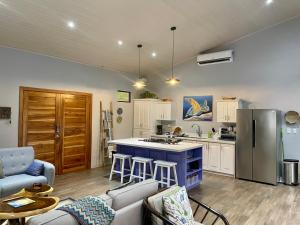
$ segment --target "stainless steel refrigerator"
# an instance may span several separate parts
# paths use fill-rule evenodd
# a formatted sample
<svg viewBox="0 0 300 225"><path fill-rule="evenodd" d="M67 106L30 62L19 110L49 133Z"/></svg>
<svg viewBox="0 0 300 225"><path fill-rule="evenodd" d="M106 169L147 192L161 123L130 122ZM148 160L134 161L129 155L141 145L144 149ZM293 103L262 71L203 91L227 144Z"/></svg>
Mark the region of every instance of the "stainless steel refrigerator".
<svg viewBox="0 0 300 225"><path fill-rule="evenodd" d="M238 178L277 185L281 174L282 155L281 144L281 115L279 111L266 109L237 109L237 123L236 156L236 177Z"/></svg>

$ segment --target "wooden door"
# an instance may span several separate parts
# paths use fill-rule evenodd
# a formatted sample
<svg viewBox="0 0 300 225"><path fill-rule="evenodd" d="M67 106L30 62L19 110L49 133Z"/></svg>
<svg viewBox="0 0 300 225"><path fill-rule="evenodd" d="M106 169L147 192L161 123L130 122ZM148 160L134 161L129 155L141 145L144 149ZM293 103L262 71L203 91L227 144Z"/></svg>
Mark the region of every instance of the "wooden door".
<svg viewBox="0 0 300 225"><path fill-rule="evenodd" d="M65 173L82 169L90 168L91 160L91 94L72 92L20 87L20 94L19 130L19 146L33 146L36 158L55 164L57 174Z"/></svg>
<svg viewBox="0 0 300 225"><path fill-rule="evenodd" d="M57 122L59 118L59 96L55 93L39 92L33 91L27 90L29 91L20 92L20 99L23 103L20 109L20 120L19 141L19 146L32 146L35 151L35 158L46 161L52 163L57 167L59 163L57 155L59 151L59 141L55 137L55 131L57 126Z"/></svg>
<svg viewBox="0 0 300 225"><path fill-rule="evenodd" d="M90 117L90 108L91 100L89 96L83 95L66 94L62 94L61 97L62 106L61 109L62 113L61 122L62 158L61 167L62 173L64 173L88 168L90 165L89 153L90 145L90 129L89 125Z"/></svg>

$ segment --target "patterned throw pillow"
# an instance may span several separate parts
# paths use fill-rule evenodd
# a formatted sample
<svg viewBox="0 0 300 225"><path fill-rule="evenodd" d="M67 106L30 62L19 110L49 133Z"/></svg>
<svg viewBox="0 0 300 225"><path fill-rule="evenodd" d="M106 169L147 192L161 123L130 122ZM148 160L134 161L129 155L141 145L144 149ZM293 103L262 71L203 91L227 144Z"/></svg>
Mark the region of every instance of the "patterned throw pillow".
<svg viewBox="0 0 300 225"><path fill-rule="evenodd" d="M34 176L39 176L43 173L44 169L44 164L39 162L33 161L33 162L25 172L26 174Z"/></svg>
<svg viewBox="0 0 300 225"><path fill-rule="evenodd" d="M4 178L5 177L3 169L3 163L1 159L0 162L0 179Z"/></svg>
<svg viewBox="0 0 300 225"><path fill-rule="evenodd" d="M178 225L194 225L194 221L192 209L190 205L186 189L185 187L179 187L177 192L174 193L174 192L169 195L165 196L163 196L163 208L165 216L171 221Z"/></svg>
<svg viewBox="0 0 300 225"><path fill-rule="evenodd" d="M113 220L115 216L115 211L107 205L106 201L102 198L98 197L87 196L72 203L68 205L63 206L57 209L67 212L73 216L78 222L79 224L84 225L109 225Z"/></svg>

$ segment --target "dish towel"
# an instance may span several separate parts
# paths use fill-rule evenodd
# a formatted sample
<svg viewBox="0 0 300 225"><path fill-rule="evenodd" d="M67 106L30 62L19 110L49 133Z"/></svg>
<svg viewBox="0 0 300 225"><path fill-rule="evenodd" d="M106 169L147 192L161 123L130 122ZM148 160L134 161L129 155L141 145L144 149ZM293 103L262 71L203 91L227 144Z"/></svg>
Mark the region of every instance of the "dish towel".
<svg viewBox="0 0 300 225"><path fill-rule="evenodd" d="M115 212L112 208L108 206L105 200L99 197L97 197L87 196L72 203L61 207L57 209L66 212L70 214L77 220L79 224L84 225L110 225L113 220L115 216Z"/></svg>

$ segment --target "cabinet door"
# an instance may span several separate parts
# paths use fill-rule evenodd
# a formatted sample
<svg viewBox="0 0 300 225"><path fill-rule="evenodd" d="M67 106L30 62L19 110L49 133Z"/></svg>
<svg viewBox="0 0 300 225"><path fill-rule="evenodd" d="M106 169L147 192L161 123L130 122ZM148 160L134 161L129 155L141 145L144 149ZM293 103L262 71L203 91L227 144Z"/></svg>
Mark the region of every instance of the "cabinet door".
<svg viewBox="0 0 300 225"><path fill-rule="evenodd" d="M209 153L208 148L208 143L204 142L201 142L199 143L203 145L202 150L202 167L204 170L208 170Z"/></svg>
<svg viewBox="0 0 300 225"><path fill-rule="evenodd" d="M141 115L142 117L142 111L141 113L142 106L141 108L142 102L138 101L135 101L134 104L134 128L141 128L142 120Z"/></svg>
<svg viewBox="0 0 300 225"><path fill-rule="evenodd" d="M222 101L218 101L220 102L217 102L217 122L227 122L227 113L228 115L227 110L228 106L227 102Z"/></svg>
<svg viewBox="0 0 300 225"><path fill-rule="evenodd" d="M171 103L164 103L161 105L163 105L162 109L163 108L162 112L163 112L162 114L164 115L162 115L164 120L171 120Z"/></svg>
<svg viewBox="0 0 300 225"><path fill-rule="evenodd" d="M221 149L220 144L214 143L209 143L209 151L208 168L209 170L219 172L220 170L220 161L221 155L220 153Z"/></svg>
<svg viewBox="0 0 300 225"><path fill-rule="evenodd" d="M155 119L158 120L162 120L163 118L163 107L162 103L159 102L154 104L155 115Z"/></svg>
<svg viewBox="0 0 300 225"><path fill-rule="evenodd" d="M151 116L150 112L151 108L151 103L149 102L143 102L141 106L142 106L141 110L140 110L142 114L141 128L146 129L150 129L151 127L151 120L150 116Z"/></svg>
<svg viewBox="0 0 300 225"><path fill-rule="evenodd" d="M221 147L221 172L229 174L234 175L235 167L235 147L234 145L222 144Z"/></svg>
<svg viewBox="0 0 300 225"><path fill-rule="evenodd" d="M228 104L227 110L228 114L227 112L227 118L228 122L235 123L236 123L236 114L237 110L239 107L239 103L237 102L230 102L226 103Z"/></svg>

